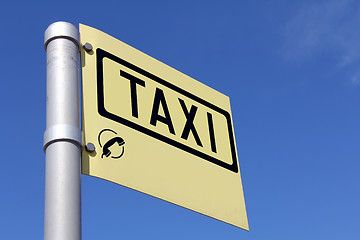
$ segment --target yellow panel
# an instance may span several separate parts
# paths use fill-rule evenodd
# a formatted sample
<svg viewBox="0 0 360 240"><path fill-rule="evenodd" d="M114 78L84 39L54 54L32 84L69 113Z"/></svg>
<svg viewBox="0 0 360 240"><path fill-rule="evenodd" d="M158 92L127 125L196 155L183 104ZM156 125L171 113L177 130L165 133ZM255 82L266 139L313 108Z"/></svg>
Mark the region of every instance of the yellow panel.
<svg viewBox="0 0 360 240"><path fill-rule="evenodd" d="M231 115L229 98L197 81L118 40L98 30L84 25L80 25L81 43L91 43L94 49L90 52L82 52L83 121L84 143L93 143L96 149L94 153L83 152L83 173L111 181L156 197L247 230L248 225Z"/></svg>

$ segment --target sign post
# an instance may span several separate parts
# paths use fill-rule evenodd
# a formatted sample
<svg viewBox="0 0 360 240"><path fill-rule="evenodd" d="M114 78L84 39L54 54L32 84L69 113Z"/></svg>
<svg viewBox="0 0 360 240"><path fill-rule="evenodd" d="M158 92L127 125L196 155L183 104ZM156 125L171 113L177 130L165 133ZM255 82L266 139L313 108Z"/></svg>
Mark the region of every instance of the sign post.
<svg viewBox="0 0 360 240"><path fill-rule="evenodd" d="M248 224L233 126L229 98L213 89L116 39L100 31L84 25L80 25L80 31L72 24L65 22L57 22L50 25L45 32L44 46L47 53L47 79L46 130L44 134L44 151L46 155L44 240L81 240L81 173L108 180L178 205L241 228L248 230ZM82 116L84 139L80 127L79 59L80 49L81 53L83 106ZM81 151L84 144L86 151Z"/></svg>
<svg viewBox="0 0 360 240"><path fill-rule="evenodd" d="M64 22L57 22L50 25L45 32L45 49L47 53L47 91L46 130L44 134L44 149L46 156L45 202L44 235L44 240L81 240L81 170L80 166L81 148L82 137L80 127L79 81L79 52L80 42L79 31L74 25Z"/></svg>

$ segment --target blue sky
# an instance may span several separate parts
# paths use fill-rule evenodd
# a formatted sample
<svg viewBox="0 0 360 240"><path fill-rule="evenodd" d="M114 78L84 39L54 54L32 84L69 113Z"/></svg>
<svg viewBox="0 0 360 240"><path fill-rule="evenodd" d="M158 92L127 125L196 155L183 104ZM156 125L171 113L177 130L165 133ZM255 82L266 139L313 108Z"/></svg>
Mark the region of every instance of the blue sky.
<svg viewBox="0 0 360 240"><path fill-rule="evenodd" d="M46 78L46 55L43 45L43 34L49 24L60 20L89 25L105 32L229 96L231 101L233 119L250 229L249 232L126 188L97 178L82 176L82 222L83 239L247 239L251 240L342 239L352 240L359 239L360 209L359 167L360 119L359 105L360 95L360 1L336 0L310 1L260 0L256 1L38 1L3 2L0 9L1 33L0 43L2 47L0 62L2 85L0 97L2 139L0 189L0 239L41 239L43 235L45 156L42 150L43 134L45 130Z"/></svg>

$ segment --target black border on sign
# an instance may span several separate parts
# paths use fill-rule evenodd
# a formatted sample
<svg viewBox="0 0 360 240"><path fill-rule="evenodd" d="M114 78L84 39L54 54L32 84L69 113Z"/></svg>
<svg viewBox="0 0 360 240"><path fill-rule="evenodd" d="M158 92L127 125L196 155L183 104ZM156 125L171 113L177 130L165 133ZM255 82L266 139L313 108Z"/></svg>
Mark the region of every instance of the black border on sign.
<svg viewBox="0 0 360 240"><path fill-rule="evenodd" d="M97 65L97 83L98 105L98 111L100 115L104 117L127 126L159 140L197 156L217 165L236 173L238 172L237 158L236 153L233 134L232 125L230 114L226 111L182 89L128 62L102 49L98 48L96 51ZM109 112L105 109L104 100L103 73L103 58L107 58L132 70L150 79L187 97L217 112L221 114L226 118L230 144L232 159L232 164L229 164L186 145L169 138L149 129Z"/></svg>

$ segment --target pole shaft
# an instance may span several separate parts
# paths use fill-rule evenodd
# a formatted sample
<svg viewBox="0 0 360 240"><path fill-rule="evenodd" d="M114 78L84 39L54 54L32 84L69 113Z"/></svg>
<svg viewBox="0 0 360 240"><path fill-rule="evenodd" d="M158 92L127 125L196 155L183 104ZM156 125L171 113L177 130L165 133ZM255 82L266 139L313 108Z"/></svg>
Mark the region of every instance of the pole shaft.
<svg viewBox="0 0 360 240"><path fill-rule="evenodd" d="M45 33L45 47L47 54L47 94L46 131L44 137L44 148L46 156L45 193L44 240L81 240L81 169L80 165L81 153L80 106L79 97L79 33L76 27L70 23L62 22L57 22L50 25Z"/></svg>

